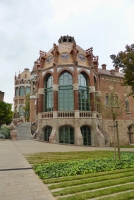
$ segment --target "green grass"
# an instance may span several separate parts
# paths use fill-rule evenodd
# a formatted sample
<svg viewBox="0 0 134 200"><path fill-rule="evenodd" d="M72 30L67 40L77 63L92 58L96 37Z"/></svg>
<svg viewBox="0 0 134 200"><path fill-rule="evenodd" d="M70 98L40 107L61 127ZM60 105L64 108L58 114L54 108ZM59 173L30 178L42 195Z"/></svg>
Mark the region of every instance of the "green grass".
<svg viewBox="0 0 134 200"><path fill-rule="evenodd" d="M111 194L120 192L130 190L132 189L133 191L134 187L134 183L130 183L130 184L118 186L109 188L105 188L100 190L94 191L93 192L91 191L83 193L76 194L71 196L63 197L58 198L58 200L84 200L92 198L101 197L105 195L109 195ZM112 198L115 200L113 196Z"/></svg>
<svg viewBox="0 0 134 200"><path fill-rule="evenodd" d="M63 162L79 160L90 159L106 158L113 158L113 154L114 155L112 151L87 151L89 152L84 151L82 152L49 152L43 153L29 154L25 155L26 158L30 164L41 164L53 162L60 163L58 162Z"/></svg>
<svg viewBox="0 0 134 200"><path fill-rule="evenodd" d="M110 171L92 173L88 174L81 175L69 176L57 178L43 179L43 183L47 184L53 195L59 200L84 200L92 198L92 199L96 198L100 198L102 200L130 200L134 199L134 167L130 166L132 168L114 170ZM86 159L92 160L96 159L113 158L113 151L91 151L87 152L64 152L60 153L56 152L48 153L42 153L32 154L26 155L28 161L32 164L44 164L51 163L52 165L52 171L55 170L56 163L62 163L61 167L66 162L71 161L88 160ZM127 154L124 158L123 156L122 159L127 159ZM120 192L124 192L123 194L119 194ZM73 162L71 167L74 167ZM51 169L48 168L48 172ZM130 193L129 190L133 190ZM115 196L109 196L113 194ZM101 167L101 165L97 167ZM132 161L132 156L131 159Z"/></svg>
<svg viewBox="0 0 134 200"><path fill-rule="evenodd" d="M126 177L133 176L134 174L134 172L132 171L130 172L122 173L111 175L105 175L98 177L88 178L80 180L75 181L65 182L58 184L54 185L56 184L49 186L49 188L50 190L60 188L75 186L80 185L92 183L97 182L110 180L110 182L113 178L114 180L118 179L118 181L120 177L121 178L128 176ZM116 184L116 181L115 182Z"/></svg>
<svg viewBox="0 0 134 200"><path fill-rule="evenodd" d="M106 197L102 198L104 199L101 198L101 200L114 200L112 199L117 200L130 200L134 199L134 191L129 191L127 192L126 192L122 194L118 194L111 197L110 196Z"/></svg>
<svg viewBox="0 0 134 200"><path fill-rule="evenodd" d="M72 181L79 180L87 178L90 178L104 176L109 175L122 173L134 171L134 168L129 168L125 169L121 169L110 171L105 172L93 173L82 175L73 176L65 177L57 178L47 179L43 180L44 183L49 184L56 183L67 182Z"/></svg>
<svg viewBox="0 0 134 200"><path fill-rule="evenodd" d="M117 184L122 184L130 182L134 182L134 176L130 177L120 178L117 180L117 179L105 181L103 182L102 180L101 182L92 184L92 183L87 185L83 185L75 187L68 188L60 190L61 191L53 192L54 197L55 196L61 196L71 194L82 192L86 191L91 190L102 188L110 186L119 185Z"/></svg>

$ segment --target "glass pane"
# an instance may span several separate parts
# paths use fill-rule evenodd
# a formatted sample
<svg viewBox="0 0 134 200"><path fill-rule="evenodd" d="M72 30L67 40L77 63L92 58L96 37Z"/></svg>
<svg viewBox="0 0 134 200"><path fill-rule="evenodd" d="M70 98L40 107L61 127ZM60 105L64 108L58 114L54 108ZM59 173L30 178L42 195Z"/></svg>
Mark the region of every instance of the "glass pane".
<svg viewBox="0 0 134 200"><path fill-rule="evenodd" d="M30 93L30 87L26 87L26 95Z"/></svg>
<svg viewBox="0 0 134 200"><path fill-rule="evenodd" d="M20 87L20 96L24 96L24 87L22 87L24 86Z"/></svg>

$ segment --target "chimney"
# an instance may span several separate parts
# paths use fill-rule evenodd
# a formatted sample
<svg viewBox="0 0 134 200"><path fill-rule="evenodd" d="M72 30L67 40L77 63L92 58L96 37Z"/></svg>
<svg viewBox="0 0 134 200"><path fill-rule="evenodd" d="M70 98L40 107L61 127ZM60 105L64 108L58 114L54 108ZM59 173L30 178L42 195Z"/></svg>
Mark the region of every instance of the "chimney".
<svg viewBox="0 0 134 200"><path fill-rule="evenodd" d="M118 72L119 74L119 67L115 67L115 72Z"/></svg>
<svg viewBox="0 0 134 200"><path fill-rule="evenodd" d="M103 64L101 65L103 70L106 70L106 64Z"/></svg>
<svg viewBox="0 0 134 200"><path fill-rule="evenodd" d="M113 69L110 71L112 73L110 74L114 76L115 74L115 70Z"/></svg>

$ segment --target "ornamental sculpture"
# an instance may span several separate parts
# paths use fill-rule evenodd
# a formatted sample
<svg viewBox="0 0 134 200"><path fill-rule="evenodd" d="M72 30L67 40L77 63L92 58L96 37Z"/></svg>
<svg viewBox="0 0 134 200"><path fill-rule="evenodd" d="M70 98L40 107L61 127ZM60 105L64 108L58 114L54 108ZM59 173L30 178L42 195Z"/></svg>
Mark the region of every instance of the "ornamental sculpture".
<svg viewBox="0 0 134 200"><path fill-rule="evenodd" d="M59 52L58 47L54 42L53 47L54 48L53 51L51 53L53 54L54 58L54 63L58 63L58 58Z"/></svg>
<svg viewBox="0 0 134 200"><path fill-rule="evenodd" d="M76 48L76 44L75 41L72 47L72 49L70 53L71 54L72 54L74 64L76 61L77 63L77 55L79 52Z"/></svg>

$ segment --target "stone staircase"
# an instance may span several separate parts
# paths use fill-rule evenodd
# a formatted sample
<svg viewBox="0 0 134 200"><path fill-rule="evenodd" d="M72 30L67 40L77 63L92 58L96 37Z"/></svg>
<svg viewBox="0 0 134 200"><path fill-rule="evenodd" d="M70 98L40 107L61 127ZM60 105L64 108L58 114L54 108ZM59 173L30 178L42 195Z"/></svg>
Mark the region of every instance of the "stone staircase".
<svg viewBox="0 0 134 200"><path fill-rule="evenodd" d="M31 130L31 122L26 122L22 123L16 126L17 134L17 140L30 140L31 138L30 132Z"/></svg>

